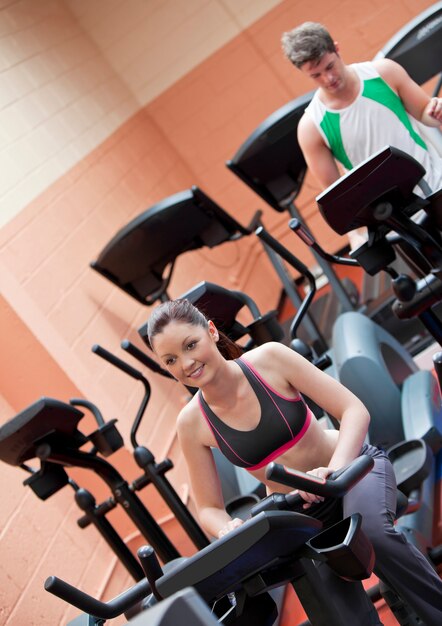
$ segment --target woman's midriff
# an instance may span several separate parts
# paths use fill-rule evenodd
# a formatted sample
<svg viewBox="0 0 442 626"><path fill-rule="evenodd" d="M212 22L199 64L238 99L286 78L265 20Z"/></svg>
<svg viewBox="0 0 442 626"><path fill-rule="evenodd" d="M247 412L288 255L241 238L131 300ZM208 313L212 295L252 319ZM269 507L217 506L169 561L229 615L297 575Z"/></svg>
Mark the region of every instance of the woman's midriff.
<svg viewBox="0 0 442 626"><path fill-rule="evenodd" d="M316 420L312 420L310 427L301 440L280 456L274 459L275 462L300 471L306 472L317 467L326 467L330 460L336 447L339 433L337 430L324 430ZM268 482L265 477L265 467L258 470L250 472L259 480L267 484ZM278 491L285 492L289 492L291 488L279 485ZM275 483L271 483L271 488L274 489Z"/></svg>

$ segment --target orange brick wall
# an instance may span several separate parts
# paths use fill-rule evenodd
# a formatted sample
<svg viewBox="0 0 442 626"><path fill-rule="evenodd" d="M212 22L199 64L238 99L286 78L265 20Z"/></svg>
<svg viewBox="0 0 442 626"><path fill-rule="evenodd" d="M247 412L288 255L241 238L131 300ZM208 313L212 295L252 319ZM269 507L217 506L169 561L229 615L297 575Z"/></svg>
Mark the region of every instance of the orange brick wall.
<svg viewBox="0 0 442 626"><path fill-rule="evenodd" d="M287 229L287 217L270 210L223 165L261 121L289 100L312 88L283 58L279 42L281 33L307 18L325 22L340 43L344 58L349 62L371 58L398 29L432 2L421 0L405 0L356 2L332 0L308 3L285 0L195 68L121 126L99 146L44 191L0 231L0 269L3 297L0 312L4 356L0 365L1 387L0 418L2 423L40 395L53 395L64 400L80 394L97 403L108 418L117 417L126 440L141 394L141 387L91 353L90 348L96 342L126 358L118 345L124 337L140 344L136 331L149 312L91 270L89 264L118 229L154 203L195 183L244 224L258 207L264 210L264 223L285 244L307 259ZM0 626L65 624L68 614L62 603L44 593L41 586L46 576L54 573L105 597L117 593L128 580L106 548L92 531L80 531L75 524L77 512L68 491L42 504L20 485L24 477L17 469L1 465L0 481L6 496L0 516ZM250 238L212 250L197 251L179 259L170 292L174 297L204 278L248 292L265 311L276 306L281 288L256 239ZM176 463L171 478L180 493L186 490L185 470L174 436L175 415L187 396L176 384L148 375L155 389L139 434L159 460L170 454ZM333 249L343 243L320 222L313 200L317 190L309 176L297 203L311 227L326 247ZM129 452L121 453L117 461L122 471L134 472ZM149 504L160 519L168 518L162 504L152 497ZM122 535L131 539L132 531L121 515L117 520ZM164 521L172 536L179 537L175 527Z"/></svg>

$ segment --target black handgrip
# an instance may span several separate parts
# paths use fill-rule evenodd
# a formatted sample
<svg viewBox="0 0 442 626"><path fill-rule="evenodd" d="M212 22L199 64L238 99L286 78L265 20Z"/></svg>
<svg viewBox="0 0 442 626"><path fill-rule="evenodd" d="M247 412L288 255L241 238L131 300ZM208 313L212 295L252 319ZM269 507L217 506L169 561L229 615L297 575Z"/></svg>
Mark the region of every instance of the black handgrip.
<svg viewBox="0 0 442 626"><path fill-rule="evenodd" d="M146 579L142 579L132 587L115 598L106 603L98 600L92 597L59 578L52 576L47 578L44 584L45 590L49 592L88 614L101 619L111 619L123 614L123 613L149 595L151 591L150 585Z"/></svg>
<svg viewBox="0 0 442 626"><path fill-rule="evenodd" d="M332 360L329 354L324 354L319 357L313 360L313 364L319 369L323 371L332 365Z"/></svg>
<svg viewBox="0 0 442 626"><path fill-rule="evenodd" d="M252 217L250 222L248 226L246 227L249 232L250 233L254 232L260 225L261 223L261 219L263 212L263 211L258 209L254 214Z"/></svg>
<svg viewBox="0 0 442 626"><path fill-rule="evenodd" d="M104 516L116 507L117 505L116 501L112 498L110 498L95 507L93 513L94 517L100 517ZM80 528L85 529L90 525L91 521L91 515L85 515L77 520L77 524Z"/></svg>
<svg viewBox="0 0 442 626"><path fill-rule="evenodd" d="M100 346L96 344L92 348L92 352L93 352L102 358L121 370L133 378L137 380L141 380L144 378L141 372L140 372L127 363Z"/></svg>
<svg viewBox="0 0 442 626"><path fill-rule="evenodd" d="M442 351L440 351L433 355L433 362L436 375L438 380L440 393L442 393Z"/></svg>
<svg viewBox="0 0 442 626"><path fill-rule="evenodd" d="M310 233L304 226L298 218L292 218L289 222L289 227L307 246L311 247L314 245L315 241Z"/></svg>
<svg viewBox="0 0 442 626"><path fill-rule="evenodd" d="M372 458L364 455L358 457L347 466L333 473L326 479L321 479L315 476L289 468L280 464L270 463L266 471L266 478L293 488L302 490L320 496L338 498L344 495L373 468L374 462Z"/></svg>
<svg viewBox="0 0 442 626"><path fill-rule="evenodd" d="M289 227L306 245L310 247L324 259L330 263L353 266L359 266L358 260L328 253L320 246L313 236L301 222L298 218L292 218L289 222Z"/></svg>
<svg viewBox="0 0 442 626"><path fill-rule="evenodd" d="M137 554L147 580L149 582L153 595L157 600L161 600L162 598L158 592L156 586L156 581L164 574L154 549L150 546L146 545L138 548Z"/></svg>
<svg viewBox="0 0 442 626"><path fill-rule="evenodd" d="M120 344L123 350L124 350L133 356L144 365L154 372L171 379L176 380L172 374L163 368L153 359L148 355L133 344L128 340L123 340Z"/></svg>

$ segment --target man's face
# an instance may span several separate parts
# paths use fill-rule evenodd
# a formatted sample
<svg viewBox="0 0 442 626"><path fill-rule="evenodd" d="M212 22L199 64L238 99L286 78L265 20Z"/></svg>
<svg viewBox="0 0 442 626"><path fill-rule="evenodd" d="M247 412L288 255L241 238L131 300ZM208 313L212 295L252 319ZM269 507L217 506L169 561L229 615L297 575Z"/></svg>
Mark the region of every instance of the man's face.
<svg viewBox="0 0 442 626"><path fill-rule="evenodd" d="M303 64L299 70L309 77L322 89L332 94L339 92L345 86L345 66L337 52L326 52L319 62L310 61Z"/></svg>

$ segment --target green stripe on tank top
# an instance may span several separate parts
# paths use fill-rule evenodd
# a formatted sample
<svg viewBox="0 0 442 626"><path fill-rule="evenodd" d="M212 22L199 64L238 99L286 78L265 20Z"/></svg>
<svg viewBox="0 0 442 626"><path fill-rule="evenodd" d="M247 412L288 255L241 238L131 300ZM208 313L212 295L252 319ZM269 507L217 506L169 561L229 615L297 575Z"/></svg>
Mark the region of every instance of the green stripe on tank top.
<svg viewBox="0 0 442 626"><path fill-rule="evenodd" d="M365 80L363 89L362 96L377 102L391 110L405 127L414 141L425 150L427 150L427 146L419 134L413 128L409 118L400 98L380 76L375 78Z"/></svg>
<svg viewBox="0 0 442 626"><path fill-rule="evenodd" d="M346 152L343 144L340 126L340 114L334 112L326 111L322 120L320 126L325 134L329 143L331 151L336 159L340 161L347 170L353 169L353 166Z"/></svg>

